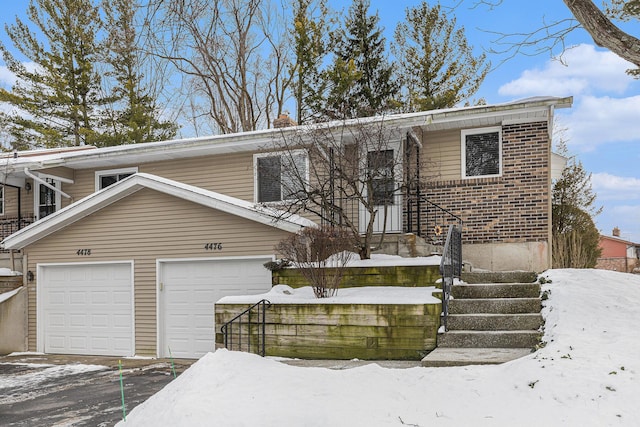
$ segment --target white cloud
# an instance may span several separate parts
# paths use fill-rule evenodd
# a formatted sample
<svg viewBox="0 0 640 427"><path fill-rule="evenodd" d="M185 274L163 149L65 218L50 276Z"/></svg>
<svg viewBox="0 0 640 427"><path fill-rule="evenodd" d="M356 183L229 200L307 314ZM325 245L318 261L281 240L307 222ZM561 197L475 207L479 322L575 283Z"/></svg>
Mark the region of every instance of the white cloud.
<svg viewBox="0 0 640 427"><path fill-rule="evenodd" d="M636 205L624 204L626 205L617 205L605 206L601 214L596 217L596 222L601 234L607 235L611 235L614 227L620 228L622 238L640 244L640 204Z"/></svg>
<svg viewBox="0 0 640 427"><path fill-rule="evenodd" d="M590 151L603 144L618 142L638 141L640 134L640 122L639 118L640 104L640 95L623 98L584 96L579 98L572 109L558 112L562 125L567 127L568 145L576 148L580 151Z"/></svg>
<svg viewBox="0 0 640 427"><path fill-rule="evenodd" d="M556 96L565 96L604 92L622 94L636 81L624 72L628 69L633 68L633 65L608 51L597 50L593 45L581 44L565 51L561 60L548 60L543 67L524 71L520 77L500 87L498 91L501 96L536 96L542 94L550 94Z"/></svg>
<svg viewBox="0 0 640 427"><path fill-rule="evenodd" d="M603 200L635 200L640 199L640 178L634 177L621 177L604 172L602 173L593 173L591 179L592 186L594 190L598 195L598 199Z"/></svg>
<svg viewBox="0 0 640 427"><path fill-rule="evenodd" d="M17 79L16 75L8 69L7 65L0 65L0 86L5 86L8 90L16 83ZM38 65L33 62L25 62L21 64L28 70L32 72L38 69Z"/></svg>

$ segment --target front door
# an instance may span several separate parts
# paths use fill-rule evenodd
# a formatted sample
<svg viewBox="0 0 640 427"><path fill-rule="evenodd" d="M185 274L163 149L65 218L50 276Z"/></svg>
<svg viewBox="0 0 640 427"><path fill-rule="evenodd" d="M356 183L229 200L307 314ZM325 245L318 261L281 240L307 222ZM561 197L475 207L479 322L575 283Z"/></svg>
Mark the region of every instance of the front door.
<svg viewBox="0 0 640 427"><path fill-rule="evenodd" d="M400 189L401 165L400 143L389 143L389 146L382 150L368 151L366 155L366 174L371 177L372 189L372 194L367 194L368 199L373 202L375 209L374 226L374 233L389 232L402 232L402 197ZM365 232L370 219L370 214L364 205L360 205L360 231Z"/></svg>

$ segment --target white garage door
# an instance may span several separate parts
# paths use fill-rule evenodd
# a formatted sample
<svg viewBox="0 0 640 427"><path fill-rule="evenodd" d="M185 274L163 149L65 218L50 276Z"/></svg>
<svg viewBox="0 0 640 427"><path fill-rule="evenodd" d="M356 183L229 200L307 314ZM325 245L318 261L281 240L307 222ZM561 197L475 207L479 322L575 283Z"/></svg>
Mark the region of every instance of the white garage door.
<svg viewBox="0 0 640 427"><path fill-rule="evenodd" d="M103 263L105 264L49 265L40 267L38 285L38 349L47 353L122 356L132 356L134 351L132 263Z"/></svg>
<svg viewBox="0 0 640 427"><path fill-rule="evenodd" d="M165 261L161 263L160 279L159 330L159 356L164 357L172 356L176 358L198 358L209 352L214 350L214 305L217 300L225 296L263 293L271 289L271 273L262 265L272 257L186 261Z"/></svg>

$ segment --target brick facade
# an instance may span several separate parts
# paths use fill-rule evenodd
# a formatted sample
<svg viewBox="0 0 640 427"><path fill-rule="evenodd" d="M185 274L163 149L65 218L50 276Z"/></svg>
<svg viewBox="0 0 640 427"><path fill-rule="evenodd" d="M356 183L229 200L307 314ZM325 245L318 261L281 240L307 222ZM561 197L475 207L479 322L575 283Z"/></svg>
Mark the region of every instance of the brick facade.
<svg viewBox="0 0 640 427"><path fill-rule="evenodd" d="M503 156L502 175L498 177L471 179L461 179L430 182L426 191L426 198L459 216L464 220L463 243L514 243L547 241L549 237L550 217L550 188L549 184L550 162L550 144L546 122L506 125L502 126L502 150ZM427 229L429 224L422 225Z"/></svg>

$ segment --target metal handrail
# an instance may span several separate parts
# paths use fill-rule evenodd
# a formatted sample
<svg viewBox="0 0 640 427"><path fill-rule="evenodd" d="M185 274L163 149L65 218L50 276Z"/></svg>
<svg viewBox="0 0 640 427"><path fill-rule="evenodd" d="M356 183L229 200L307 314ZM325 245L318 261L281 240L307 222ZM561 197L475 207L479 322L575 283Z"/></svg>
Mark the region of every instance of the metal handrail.
<svg viewBox="0 0 640 427"><path fill-rule="evenodd" d="M258 322L258 340L259 354L264 357L265 355L265 312L271 305L270 301L263 299L261 300L234 317L221 326L220 330L224 337L224 344L226 349L233 350L233 325L237 323L238 329L238 342L237 344L239 351L242 351L242 322L243 316L247 315L247 352L251 352L251 313L253 309L257 307Z"/></svg>
<svg viewBox="0 0 640 427"><path fill-rule="evenodd" d="M449 313L449 302L454 278L461 278L462 266L462 246L461 242L462 228L455 225L450 225L448 230L440 265L440 273L442 277L442 290L443 294L442 307L442 314L441 323L445 331L447 330L447 321Z"/></svg>
<svg viewBox="0 0 640 427"><path fill-rule="evenodd" d="M462 218L451 211L429 200L424 194L417 192L408 196L406 213L407 217L407 231L412 232L421 237L428 237L433 234L435 239L440 240L438 237L445 227L453 224L458 225L462 230L463 222ZM422 230L422 223L429 224L429 208L433 209L437 212L432 214L432 230ZM422 207L425 203L428 207ZM440 221L437 220L440 216ZM414 213L416 216L414 219Z"/></svg>

